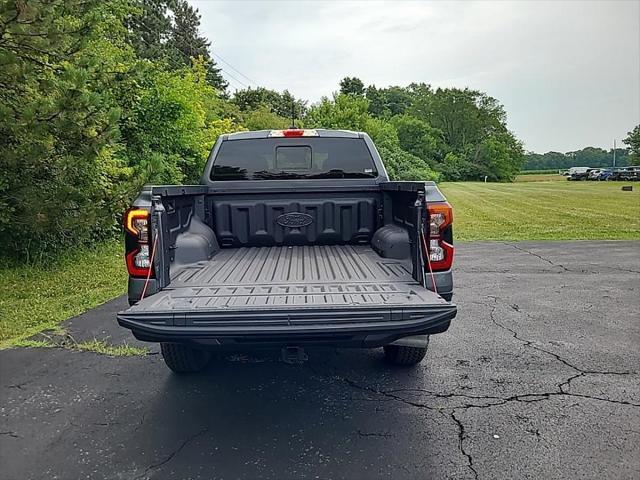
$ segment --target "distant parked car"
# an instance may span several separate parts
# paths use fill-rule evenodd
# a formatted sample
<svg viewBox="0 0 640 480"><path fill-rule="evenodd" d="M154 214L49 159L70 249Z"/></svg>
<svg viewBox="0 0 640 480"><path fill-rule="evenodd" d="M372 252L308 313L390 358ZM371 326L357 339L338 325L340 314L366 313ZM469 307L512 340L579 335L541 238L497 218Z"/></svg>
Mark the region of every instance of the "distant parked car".
<svg viewBox="0 0 640 480"><path fill-rule="evenodd" d="M587 172L587 177L586 179L590 181L594 181L598 180L600 175L603 171L600 169L589 169Z"/></svg>
<svg viewBox="0 0 640 480"><path fill-rule="evenodd" d="M613 168L611 171L611 175L606 179L609 181L614 181L621 180L620 176L621 174L622 169L620 168Z"/></svg>
<svg viewBox="0 0 640 480"><path fill-rule="evenodd" d="M588 176L588 173L590 169L589 167L573 167L569 169L569 175L566 179L570 181L586 180Z"/></svg>
<svg viewBox="0 0 640 480"><path fill-rule="evenodd" d="M597 179L599 181L605 181L609 180L613 173L613 170L609 169L601 169Z"/></svg>
<svg viewBox="0 0 640 480"><path fill-rule="evenodd" d="M640 181L640 166L630 166L621 169L618 173L618 179L622 181Z"/></svg>
<svg viewBox="0 0 640 480"><path fill-rule="evenodd" d="M624 167L613 169L611 175L606 180L613 181L636 181L640 180L640 167L636 166L630 166L628 167Z"/></svg>

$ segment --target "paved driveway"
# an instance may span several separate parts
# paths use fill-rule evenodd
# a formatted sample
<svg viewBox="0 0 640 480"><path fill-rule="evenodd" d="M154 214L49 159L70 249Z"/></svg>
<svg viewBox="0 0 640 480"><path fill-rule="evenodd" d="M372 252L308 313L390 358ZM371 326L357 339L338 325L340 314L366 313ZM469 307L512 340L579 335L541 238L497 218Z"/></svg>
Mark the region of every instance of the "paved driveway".
<svg viewBox="0 0 640 480"><path fill-rule="evenodd" d="M640 242L557 242L505 244L488 242L458 246L455 299L460 313L448 333L433 337L427 362L415 369L396 369L384 364L380 351L312 350L305 365L279 363L276 352L231 355L214 362L205 374L176 378L164 366L156 348L144 357L117 358L60 349L19 349L0 352L0 478L9 479L286 478L615 478L639 478L640 470ZM67 323L76 338L109 337L114 344L131 338L115 325L115 312L124 306L124 299L117 299Z"/></svg>

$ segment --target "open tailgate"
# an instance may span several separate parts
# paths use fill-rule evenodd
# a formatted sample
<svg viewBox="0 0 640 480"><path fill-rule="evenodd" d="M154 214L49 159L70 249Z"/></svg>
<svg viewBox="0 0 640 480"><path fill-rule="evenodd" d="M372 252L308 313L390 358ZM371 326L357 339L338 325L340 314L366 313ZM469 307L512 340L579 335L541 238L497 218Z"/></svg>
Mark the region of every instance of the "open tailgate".
<svg viewBox="0 0 640 480"><path fill-rule="evenodd" d="M156 327L182 327L186 335L200 330L210 335L227 335L245 333L270 333L299 331L382 330L447 322L456 316L456 307L416 282L402 262L379 257L369 246L310 246L306 247L263 247L224 250L210 260L186 268L174 278L168 288L117 314L119 321L126 326L147 324Z"/></svg>

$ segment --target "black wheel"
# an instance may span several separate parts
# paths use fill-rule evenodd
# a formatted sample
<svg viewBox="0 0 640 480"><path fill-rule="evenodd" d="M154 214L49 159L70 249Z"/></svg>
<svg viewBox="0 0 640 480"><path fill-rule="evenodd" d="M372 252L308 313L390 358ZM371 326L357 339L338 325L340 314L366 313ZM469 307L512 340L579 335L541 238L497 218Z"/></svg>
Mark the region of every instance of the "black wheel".
<svg viewBox="0 0 640 480"><path fill-rule="evenodd" d="M210 359L210 355L207 351L190 347L182 344L174 343L161 343L161 352L166 365L173 371L177 373L191 373L200 371L205 368Z"/></svg>
<svg viewBox="0 0 640 480"><path fill-rule="evenodd" d="M388 345L384 347L383 346L386 359L391 363L397 365L409 366L418 364L425 358L428 348L428 344L424 347L416 347L393 345Z"/></svg>

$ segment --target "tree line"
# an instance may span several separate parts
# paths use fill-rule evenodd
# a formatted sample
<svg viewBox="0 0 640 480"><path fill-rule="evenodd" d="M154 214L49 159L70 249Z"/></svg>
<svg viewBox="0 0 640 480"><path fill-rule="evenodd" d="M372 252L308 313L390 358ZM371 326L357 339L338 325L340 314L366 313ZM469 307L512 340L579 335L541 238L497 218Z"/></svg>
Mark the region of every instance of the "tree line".
<svg viewBox="0 0 640 480"><path fill-rule="evenodd" d="M0 0L0 249L1 255L32 259L75 245L88 244L118 234L120 216L143 183L197 183L207 156L218 135L231 131L288 128L294 111L299 126L363 130L373 137L392 178L410 180L476 180L485 177L492 181L511 181L527 159L521 143L507 127L505 110L498 100L476 89L434 88L424 83L380 88L349 76L340 81L339 91L312 104L291 94L260 87L231 91L212 55L210 41L199 33L200 14L184 0Z"/></svg>
<svg viewBox="0 0 640 480"><path fill-rule="evenodd" d="M614 162L614 153L613 149L607 150L595 147L587 147L580 150L564 153L551 151L543 154L531 152L525 154L523 166L523 170L560 170L567 169L571 167L612 167ZM620 167L628 166L632 164L634 158L631 154L631 150L627 148L616 148L615 153L615 166Z"/></svg>

